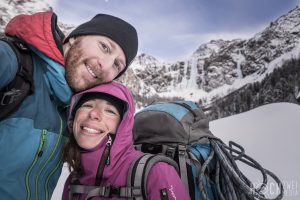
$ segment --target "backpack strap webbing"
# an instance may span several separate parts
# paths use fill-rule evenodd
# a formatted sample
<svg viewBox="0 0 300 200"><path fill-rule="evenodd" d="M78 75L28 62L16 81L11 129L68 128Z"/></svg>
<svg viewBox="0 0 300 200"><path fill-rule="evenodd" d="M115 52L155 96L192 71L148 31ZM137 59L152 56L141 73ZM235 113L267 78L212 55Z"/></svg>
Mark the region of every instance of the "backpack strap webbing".
<svg viewBox="0 0 300 200"><path fill-rule="evenodd" d="M189 186L187 170L186 163L186 150L187 150L185 145L180 145L179 143L178 148L178 161L180 172L180 177L184 184L187 190L188 192L189 190Z"/></svg>
<svg viewBox="0 0 300 200"><path fill-rule="evenodd" d="M146 200L147 198L147 190L146 192L147 184L147 179L152 166L159 162L164 162L168 164L173 166L179 174L179 169L177 163L173 160L172 159L162 155L144 154L140 157L139 157L134 161L132 163L129 169L127 179L127 186L128 186L136 188L141 188L142 194L142 196L134 198L136 199L134 200Z"/></svg>
<svg viewBox="0 0 300 200"><path fill-rule="evenodd" d="M130 187L124 187L104 186L97 186L77 185L73 185L71 184L69 190L70 188L69 195L69 199L71 200L73 196L73 194L87 194L86 198L85 199L87 200L93 197L108 197L106 198L113 197L134 198L141 196L141 190L140 188Z"/></svg>
<svg viewBox="0 0 300 200"><path fill-rule="evenodd" d="M17 109L22 102L28 95L33 93L34 89L33 84L33 69L32 58L29 50L26 44L22 41L16 38L6 37L2 37L0 40L5 42L11 47L15 54L17 58L18 66L18 70L14 79L4 88L0 92L0 111L1 109L0 117L0 121L6 117L10 114L17 110Z"/></svg>

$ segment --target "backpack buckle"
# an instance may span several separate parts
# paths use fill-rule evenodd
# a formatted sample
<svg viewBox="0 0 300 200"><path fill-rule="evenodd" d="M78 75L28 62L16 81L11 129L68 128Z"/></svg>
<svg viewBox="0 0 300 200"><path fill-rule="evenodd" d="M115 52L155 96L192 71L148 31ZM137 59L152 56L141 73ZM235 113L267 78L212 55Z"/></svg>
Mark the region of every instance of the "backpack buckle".
<svg viewBox="0 0 300 200"><path fill-rule="evenodd" d="M118 187L110 187L110 191L109 194L110 198L112 196L120 196L120 188Z"/></svg>
<svg viewBox="0 0 300 200"><path fill-rule="evenodd" d="M22 94L21 90L18 90L14 88L11 89L11 90L4 93L0 103L2 106L7 105L12 103Z"/></svg>
<svg viewBox="0 0 300 200"><path fill-rule="evenodd" d="M173 159L175 157L175 153L176 151L174 147L167 147L165 154L167 156Z"/></svg>
<svg viewBox="0 0 300 200"><path fill-rule="evenodd" d="M101 193L100 195L103 197L109 197L116 196L120 196L120 188L118 187L109 186L105 186L104 188L103 186L103 190L99 193Z"/></svg>

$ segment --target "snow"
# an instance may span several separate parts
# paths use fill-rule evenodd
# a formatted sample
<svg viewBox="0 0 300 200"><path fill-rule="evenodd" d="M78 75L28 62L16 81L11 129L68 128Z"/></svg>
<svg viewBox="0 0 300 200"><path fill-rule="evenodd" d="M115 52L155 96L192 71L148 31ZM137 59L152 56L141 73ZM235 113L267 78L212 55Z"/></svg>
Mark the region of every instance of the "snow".
<svg viewBox="0 0 300 200"><path fill-rule="evenodd" d="M282 180L285 192L284 200L300 200L300 175L299 171L300 167L300 157L299 153L300 135L300 125L299 121L300 117L300 106L295 104L285 103L277 103L263 106L244 113L213 121L210 124L210 130L218 137L226 143L231 140L236 142L244 147L247 155L248 155L257 161L265 168L275 173ZM64 182L68 174L67 168L64 166L62 175L54 192L52 200L56 200L61 199L61 195L63 188ZM259 184L261 182L260 175L257 171L250 169L243 165L240 166L242 170L255 184ZM277 190L275 183L270 183L265 191L267 195L276 194Z"/></svg>
<svg viewBox="0 0 300 200"><path fill-rule="evenodd" d="M237 73L238 79L242 79L243 77L242 73L241 64L242 63L246 60L244 56L243 55L242 53L241 55L240 49L237 54L235 53L236 54L231 54L231 55L233 59L237 64L237 71L236 69Z"/></svg>
<svg viewBox="0 0 300 200"><path fill-rule="evenodd" d="M178 90L183 90L188 89L197 90L198 88L198 86L196 80L198 72L197 71L197 60L193 58L194 59L187 60L185 61L184 68L184 74L187 74L188 68L190 65L190 76L188 80L186 75L185 75L179 85L176 86L175 90L180 89Z"/></svg>

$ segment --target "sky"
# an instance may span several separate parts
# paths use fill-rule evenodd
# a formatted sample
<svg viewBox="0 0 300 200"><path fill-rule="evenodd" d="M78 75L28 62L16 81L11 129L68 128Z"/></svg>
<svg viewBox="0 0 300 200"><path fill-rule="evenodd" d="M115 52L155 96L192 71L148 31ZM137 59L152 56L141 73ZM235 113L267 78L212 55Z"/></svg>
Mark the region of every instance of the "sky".
<svg viewBox="0 0 300 200"><path fill-rule="evenodd" d="M299 151L300 137L299 133L300 127L299 119L300 113L300 106L295 104L287 103L275 103L256 108L247 112L228 117L210 122L210 129L214 135L221 139L227 144L231 140L243 146L246 154L261 164L265 168L276 174L282 182L284 187L285 193L283 200L300 200L300 158ZM240 164L239 166L243 173L256 185L260 184L262 179L259 172L250 168ZM57 186L52 197L52 200L60 199L64 183L69 173L67 167L65 166ZM278 192L275 182L271 180L264 193L270 197L274 197Z"/></svg>
<svg viewBox="0 0 300 200"><path fill-rule="evenodd" d="M213 39L222 39L227 40L239 38L243 39L247 39L259 32L269 25L271 21L275 21L279 17L300 4L300 0L83 0L74 0L70 1L60 0L47 0L58 16L59 21L70 24L78 25L89 20L98 13L103 13L113 15L121 18L129 22L135 26L138 32L139 38L139 50L138 54L143 53L149 54L162 61L178 61L188 58L201 44L206 43Z"/></svg>

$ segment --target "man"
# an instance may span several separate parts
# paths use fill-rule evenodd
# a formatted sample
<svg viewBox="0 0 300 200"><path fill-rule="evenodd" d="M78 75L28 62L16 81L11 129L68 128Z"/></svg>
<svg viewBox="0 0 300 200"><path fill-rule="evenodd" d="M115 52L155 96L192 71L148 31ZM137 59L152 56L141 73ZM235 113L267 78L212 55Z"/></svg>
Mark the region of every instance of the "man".
<svg viewBox="0 0 300 200"><path fill-rule="evenodd" d="M57 26L57 16L51 11L27 15L19 15L12 19L8 24L5 30L6 35L19 38L27 43L31 52L33 63L33 71L34 93L27 97L16 111L0 122L0 193L1 199L50 199L61 172L62 163L61 158L61 150L66 140L65 131L66 123L64 110L60 109L68 104L73 91L77 92L99 84L109 82L123 74L136 55L138 43L136 30L128 23L118 18L108 15L100 14L73 30L66 39ZM0 41L0 86L1 90L14 79L18 69L16 56L13 50L7 43Z"/></svg>

